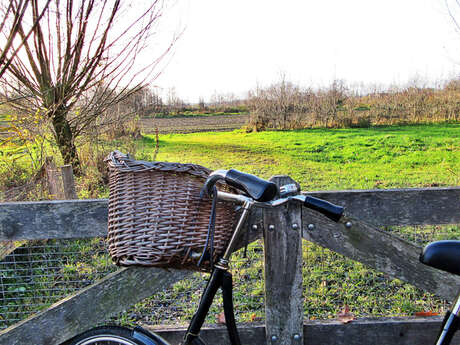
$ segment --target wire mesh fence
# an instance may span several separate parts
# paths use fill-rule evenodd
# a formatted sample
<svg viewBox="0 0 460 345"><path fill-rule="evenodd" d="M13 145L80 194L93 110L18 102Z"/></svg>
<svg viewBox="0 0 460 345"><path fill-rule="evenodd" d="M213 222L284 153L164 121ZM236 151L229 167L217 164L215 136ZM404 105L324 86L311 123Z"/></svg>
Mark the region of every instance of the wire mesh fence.
<svg viewBox="0 0 460 345"><path fill-rule="evenodd" d="M0 330L17 322L90 284L96 280L117 269L111 262L103 239L86 240L54 240L30 242L18 248L0 261ZM304 241L303 252L304 311L305 319L323 319L334 318L346 306L356 317L383 316L406 316L425 311L442 314L448 303L424 291L375 271L331 251ZM151 325L164 324L186 324L193 314L206 282L207 274L195 273L187 278L129 308L111 321L124 324L143 323ZM249 245L246 259L241 251L235 254L231 269L234 276L234 299L237 322L264 321L264 276L262 239ZM460 228L457 224L444 226L393 227L384 229L421 246L435 240L460 238ZM218 295L207 319L207 323L217 323L222 309L222 298Z"/></svg>
<svg viewBox="0 0 460 345"><path fill-rule="evenodd" d="M91 240L54 240L30 242L18 248L4 258L0 262L0 328L5 328L14 323L20 321L30 315L47 307L53 303L90 284L97 279L116 269L111 263L106 252L104 241L99 239Z"/></svg>

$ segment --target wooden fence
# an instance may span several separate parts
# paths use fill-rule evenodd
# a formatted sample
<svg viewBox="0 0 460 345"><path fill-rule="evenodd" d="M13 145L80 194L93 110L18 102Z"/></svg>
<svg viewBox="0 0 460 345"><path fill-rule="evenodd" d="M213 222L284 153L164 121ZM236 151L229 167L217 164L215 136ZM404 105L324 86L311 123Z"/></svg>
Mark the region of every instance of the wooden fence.
<svg viewBox="0 0 460 345"><path fill-rule="evenodd" d="M346 216L343 222L337 224L316 213L296 205L287 205L274 210L253 210L246 224L251 241L264 236L266 293L266 325L240 325L242 343L255 345L262 344L393 344L433 344L441 318L384 318L356 320L348 324L332 321L304 322L302 306L302 238L323 246L393 277L398 278L446 299L452 299L457 293L460 277L429 268L419 263L420 248L378 228L384 226L460 224L460 187L440 188L319 192L309 194L346 206ZM0 332L0 345L56 345L116 313L186 277L190 273L186 271L134 267L120 269L94 284L56 303L46 310ZM105 236L107 223L107 199L9 203L0 204L0 242L60 238L88 238ZM202 337L210 339L210 344L229 344L224 329L218 327L203 330ZM174 344L178 344L183 335L184 329L166 329L159 332ZM292 180L288 177L279 176L272 179L279 185ZM453 343L460 343L458 338Z"/></svg>

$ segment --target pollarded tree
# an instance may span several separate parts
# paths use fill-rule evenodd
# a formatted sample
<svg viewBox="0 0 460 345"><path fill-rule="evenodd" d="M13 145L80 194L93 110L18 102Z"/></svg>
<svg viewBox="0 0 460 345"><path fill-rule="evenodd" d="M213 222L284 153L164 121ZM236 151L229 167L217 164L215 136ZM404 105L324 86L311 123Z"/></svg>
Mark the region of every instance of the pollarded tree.
<svg viewBox="0 0 460 345"><path fill-rule="evenodd" d="M148 60L142 60L142 54L149 45L164 7L161 0L138 1L120 0L52 0L42 20L31 27L25 26L28 21L24 20L18 23L18 34L23 42L23 50L14 56L8 55L12 60L2 81L4 95L17 110L25 114L36 114L39 110L48 119L53 129L55 139L65 163L73 165L76 172L80 172L80 164L74 140L107 109L135 92L150 79L154 78L160 60L169 50L174 42L174 37L153 59L151 51ZM40 5L45 0L30 0L30 4L24 17L29 19L38 17ZM11 8L12 13L19 13L22 9L15 1ZM32 33L28 39L27 35L30 29Z"/></svg>

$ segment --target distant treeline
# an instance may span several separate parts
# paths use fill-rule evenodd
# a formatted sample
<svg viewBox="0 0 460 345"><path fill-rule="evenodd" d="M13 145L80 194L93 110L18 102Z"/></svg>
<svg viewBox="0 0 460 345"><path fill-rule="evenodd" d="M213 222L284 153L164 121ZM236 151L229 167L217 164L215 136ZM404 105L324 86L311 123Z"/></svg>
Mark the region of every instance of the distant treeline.
<svg viewBox="0 0 460 345"><path fill-rule="evenodd" d="M460 121L460 80L451 80L442 87L436 88L419 87L415 86L396 88L390 90L369 92L364 95L360 95L355 91L349 88L341 81L335 81L327 88L316 90L309 88L302 88L289 82L282 81L265 88L258 88L250 93L247 102L247 106L250 113L250 120L249 129L255 130L274 129L291 129L311 127L367 127L372 125L389 124L401 124Z"/></svg>
<svg viewBox="0 0 460 345"><path fill-rule="evenodd" d="M146 86L135 93L128 99L124 100L124 103L129 104L136 114L142 117L174 116L183 115L214 114L218 113L229 114L247 113L247 99L237 98L233 93L225 94L214 94L207 103L202 97L198 102L193 104L185 101L177 95L174 88L169 89L165 96L161 96L152 88Z"/></svg>
<svg viewBox="0 0 460 345"><path fill-rule="evenodd" d="M227 113L250 113L249 130L280 129L293 129L311 127L365 127L384 124L401 124L460 121L460 79L453 79L436 88L418 86L394 87L386 90L375 88L364 93L347 86L343 81L336 80L328 87L318 89L304 88L284 80L267 87L261 87L249 92L247 98L239 98L232 94L221 95L215 94L208 103L201 98L198 103L191 104L180 99L172 88L167 97L161 97L148 87L142 89L116 106L116 110L126 113L125 106L131 109L130 113L145 117ZM110 111L112 117L119 111Z"/></svg>

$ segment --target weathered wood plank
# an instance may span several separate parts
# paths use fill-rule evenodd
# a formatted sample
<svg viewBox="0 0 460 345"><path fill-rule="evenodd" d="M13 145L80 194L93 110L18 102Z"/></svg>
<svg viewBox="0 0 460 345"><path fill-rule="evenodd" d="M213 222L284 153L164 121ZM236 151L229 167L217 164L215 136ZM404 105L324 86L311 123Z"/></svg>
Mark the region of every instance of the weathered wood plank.
<svg viewBox="0 0 460 345"><path fill-rule="evenodd" d="M0 203L0 241L52 239L57 238L84 238L103 237L107 236L108 199L88 199L86 200L66 200L31 202L16 202ZM249 227L248 238L245 233L240 240L240 248L247 238L249 243L261 237L263 225L262 209L255 209L251 213L247 221Z"/></svg>
<svg viewBox="0 0 460 345"><path fill-rule="evenodd" d="M309 221L303 223L303 237L309 241L316 243L386 274L392 277L400 279L439 296L450 300L456 296L460 282L460 277L434 269L419 263L420 248L389 233L357 220L345 217L341 223L334 223L318 213L302 208L302 218ZM344 226L346 222L351 222L351 227Z"/></svg>
<svg viewBox="0 0 460 345"><path fill-rule="evenodd" d="M403 189L365 190L329 191L312 192L306 194L322 198L345 207L348 213L354 215L364 221L378 226L395 225L419 225L442 224L460 224L460 187L449 187L445 188L425 188Z"/></svg>
<svg viewBox="0 0 460 345"><path fill-rule="evenodd" d="M414 345L423 345L434 344L436 338L441 324L441 318L438 317L434 318L382 318L357 320L347 324L336 321L322 322L309 322L306 327L308 331L306 335L306 341L311 340L310 344L333 345L365 345L369 344ZM460 335L457 334L452 341L452 345L456 345L460 344Z"/></svg>
<svg viewBox="0 0 460 345"><path fill-rule="evenodd" d="M249 324L237 324L238 332L240 336L241 343L246 345L266 345L265 332L265 325ZM208 345L231 345L226 327L223 325L211 326L203 327L200 332L200 336ZM187 329L186 327L170 327L158 326L154 327L148 326L143 326L145 329L158 334L172 345L180 345Z"/></svg>
<svg viewBox="0 0 460 345"><path fill-rule="evenodd" d="M158 291L162 290L177 281L184 278L189 272L185 271L168 271L163 269L135 267L121 269L109 275L97 283L81 290L77 293L66 298L53 305L48 309L0 332L0 345L22 345L26 344L41 345L57 345L78 334L95 326L95 325Z"/></svg>
<svg viewBox="0 0 460 345"><path fill-rule="evenodd" d="M371 190L324 192L313 192L307 194L323 198L346 207L348 213L356 215L362 220L377 225L456 224L460 223L460 187L442 188L411 189L391 190ZM0 241L21 240L32 240L48 238L70 238L101 237L106 236L107 218L107 199L97 199L95 200L86 200L0 203ZM249 225L258 224L254 217L250 217Z"/></svg>
<svg viewBox="0 0 460 345"><path fill-rule="evenodd" d="M65 165L61 167L61 172L63 185L64 195L65 199L69 200L74 199L78 199L75 186L75 182L74 177L72 165L68 164L70 165Z"/></svg>
<svg viewBox="0 0 460 345"><path fill-rule="evenodd" d="M389 318L359 319L347 324L336 321L308 321L303 324L304 344L327 345L355 345L384 344L400 345L433 344L441 324L441 317L419 318L401 318ZM260 345L266 345L264 325L240 324L238 330L243 344ZM199 335L209 344L230 345L225 326L203 328ZM159 334L173 345L179 345L185 332L186 328L171 328L151 327L150 330ZM460 331L453 340L452 345L460 345Z"/></svg>
<svg viewBox="0 0 460 345"><path fill-rule="evenodd" d="M248 242L248 244L262 237L263 229L264 227L263 210L259 208L255 209L252 209L249 214L244 226L247 227L246 229L240 236L237 240L237 248L244 247Z"/></svg>
<svg viewBox="0 0 460 345"><path fill-rule="evenodd" d="M13 202L0 204L0 241L21 240L29 240L63 238L81 238L102 237L107 235L107 199L95 199L93 200L50 201L34 202Z"/></svg>
<svg viewBox="0 0 460 345"><path fill-rule="evenodd" d="M46 157L45 165L45 169L47 177L48 185L49 192L52 199L56 199L61 200L65 198L63 187L62 178L60 172L58 171L55 163L53 157Z"/></svg>
<svg viewBox="0 0 460 345"><path fill-rule="evenodd" d="M266 338L267 344L277 344L281 345L302 344L303 303L302 294L302 250L301 227L301 205L292 203L275 209L265 209L263 218L265 226L264 235L265 279L265 290ZM279 186L295 182L288 176L275 176L270 179Z"/></svg>

